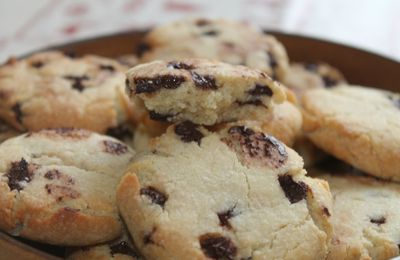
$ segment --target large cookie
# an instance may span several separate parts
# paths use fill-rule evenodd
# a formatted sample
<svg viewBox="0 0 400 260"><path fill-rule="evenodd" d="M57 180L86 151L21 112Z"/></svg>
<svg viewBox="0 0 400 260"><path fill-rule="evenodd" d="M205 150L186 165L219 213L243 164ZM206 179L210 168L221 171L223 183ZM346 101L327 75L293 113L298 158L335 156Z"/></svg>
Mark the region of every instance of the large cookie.
<svg viewBox="0 0 400 260"><path fill-rule="evenodd" d="M224 63L199 59L189 59L177 61L157 61L136 66L127 72L128 81L127 90L131 97L143 100L145 106L150 112L151 119L173 122L177 121L188 120L198 124L211 125L216 123L240 119L241 110L246 109L248 104L270 107L275 103L282 103L286 96L283 88L264 73L257 70L253 70L243 66L235 66Z"/></svg>
<svg viewBox="0 0 400 260"><path fill-rule="evenodd" d="M304 94L303 98L304 120L304 130L313 143L327 152L368 173L381 178L400 180L400 162L399 158L400 152L400 99L399 95L384 91L375 89L355 86L351 87L346 86L329 89L313 90Z"/></svg>
<svg viewBox="0 0 400 260"><path fill-rule="evenodd" d="M244 23L226 20L216 20L196 19L179 21L157 27L145 36L144 43L140 46L144 47L142 55L141 62L146 62L156 60L168 60L190 58L203 58L217 60L236 65L244 65L253 68L262 70L272 77L281 80L283 79L288 68L288 58L283 45L270 35L266 35L256 28Z"/></svg>
<svg viewBox="0 0 400 260"><path fill-rule="evenodd" d="M125 83L125 67L115 61L105 58L89 55L75 58L67 56L60 52L42 52L20 60L11 59L8 63L0 67L0 117L19 130L28 130L33 131L47 128L72 127L89 129L97 132L104 133L110 128L116 127L129 120L133 112L130 107L129 100L124 91Z"/></svg>
<svg viewBox="0 0 400 260"><path fill-rule="evenodd" d="M334 204L331 218L334 230L328 260L334 260L338 259L349 260L367 259L372 260L385 260L395 256L399 255L400 233L400 217L398 213L400 206L400 185L398 184L374 180L375 179L360 176L340 175L333 175L326 174L317 176L328 180L334 200Z"/></svg>
<svg viewBox="0 0 400 260"><path fill-rule="evenodd" d="M113 138L96 134L85 130L71 129L42 130L37 132L32 132L7 140L0 145L0 228L13 235L51 244L79 246L103 242L113 239L121 235L121 225L115 202L115 188L126 167L134 154L126 145Z"/></svg>
<svg viewBox="0 0 400 260"><path fill-rule="evenodd" d="M149 259L322 259L326 256L331 232L329 221L330 211L330 194L326 182L305 176L301 159L295 152L281 143L273 137L240 125L230 126L219 134L210 132L189 122L183 122L169 127L166 133L155 141L150 153L137 157L121 181L117 191L117 200L120 211L136 244L143 255Z"/></svg>

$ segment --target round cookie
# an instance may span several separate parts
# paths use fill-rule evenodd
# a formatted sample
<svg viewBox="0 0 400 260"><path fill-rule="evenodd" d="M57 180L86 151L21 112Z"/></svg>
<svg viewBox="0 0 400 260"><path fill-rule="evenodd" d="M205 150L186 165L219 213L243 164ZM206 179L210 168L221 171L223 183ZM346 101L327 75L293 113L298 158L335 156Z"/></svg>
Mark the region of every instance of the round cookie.
<svg viewBox="0 0 400 260"><path fill-rule="evenodd" d="M199 59L189 59L177 61L156 61L136 66L127 72L127 91L130 97L142 99L146 108L150 111L150 117L156 120L173 122L177 121L188 120L198 124L211 125L221 122L236 120L242 111L249 104L271 107L275 103L282 103L286 97L284 90L278 82L274 81L264 73L257 70L253 70L243 66L235 66L224 63Z"/></svg>
<svg viewBox="0 0 400 260"><path fill-rule="evenodd" d="M328 153L374 176L387 179L400 180L400 162L399 158L400 152L400 96L383 90L354 86L343 86L330 89L319 89L310 91L304 94L303 98L304 120L304 130L310 140L316 145Z"/></svg>
<svg viewBox="0 0 400 260"><path fill-rule="evenodd" d="M120 212L127 225L135 243L144 256L151 259L322 259L326 256L331 232L329 220L331 201L329 190L326 182L306 177L301 158L292 150L281 143L273 137L240 125L230 126L219 133L211 133L203 128L186 121L168 128L167 133L155 140L150 153L141 155L136 158L121 181L117 190L117 201Z"/></svg>
<svg viewBox="0 0 400 260"><path fill-rule="evenodd" d="M104 133L110 128L118 127L122 123L130 120L133 112L129 103L129 99L125 93L125 67L116 61L109 59L91 55L80 57L71 57L59 52L42 52L20 60L11 59L4 65L0 67L0 117L17 129L25 131L34 131L46 128L73 127L89 129L97 132Z"/></svg>
<svg viewBox="0 0 400 260"><path fill-rule="evenodd" d="M295 92L298 97L301 97L305 91L312 89L319 88L330 88L335 86L340 85L346 84L346 80L341 72L337 69L333 67L326 63L321 62L319 63L292 63L289 68L287 73L285 75L283 82L285 85Z"/></svg>
<svg viewBox="0 0 400 260"><path fill-rule="evenodd" d="M397 210L400 206L400 185L398 184L379 181L369 177L346 175L342 174L338 175L321 174L321 171L317 176L328 181L334 199L331 219L334 232L327 260L334 260L338 259L349 260L367 259L382 260L389 259L399 255L400 231L400 217Z"/></svg>
<svg viewBox="0 0 400 260"><path fill-rule="evenodd" d="M217 60L236 65L244 65L253 68L262 70L270 76L279 80L283 79L288 69L288 58L284 47L275 37L265 34L259 30L245 23L219 19L213 20L199 19L178 21L154 28L151 32L146 35L144 41L141 46L141 62L147 62L155 60L168 60L190 58L201 58Z"/></svg>
<svg viewBox="0 0 400 260"><path fill-rule="evenodd" d="M121 225L115 201L115 189L126 167L134 155L133 151L124 144L115 139L90 132L85 130L61 128L52 130L42 130L38 132L32 132L7 140L0 145L0 229L14 235L49 244L75 246L81 246L109 241L121 235Z"/></svg>

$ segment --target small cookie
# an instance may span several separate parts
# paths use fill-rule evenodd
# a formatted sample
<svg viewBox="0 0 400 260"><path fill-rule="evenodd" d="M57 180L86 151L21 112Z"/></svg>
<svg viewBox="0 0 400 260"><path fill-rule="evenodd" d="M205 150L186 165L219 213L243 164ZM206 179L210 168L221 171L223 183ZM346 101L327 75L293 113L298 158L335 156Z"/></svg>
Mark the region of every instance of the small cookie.
<svg viewBox="0 0 400 260"><path fill-rule="evenodd" d="M288 87L295 92L298 97L301 97L304 92L311 89L320 88L330 88L338 85L342 85L346 83L346 80L341 72L337 69L333 67L326 63L321 62L319 63L292 63L285 76L283 83Z"/></svg>
<svg viewBox="0 0 400 260"><path fill-rule="evenodd" d="M391 258L399 255L400 231L400 217L398 213L400 206L400 185L376 180L369 178L360 176L340 175L333 175L326 174L317 176L328 181L334 198L332 215L331 219L334 229L332 241L329 254L327 259L332 260L340 259L349 260L367 259L382 260Z"/></svg>
<svg viewBox="0 0 400 260"><path fill-rule="evenodd" d="M400 152L400 96L386 91L363 87L351 86L343 86L330 89L319 89L310 91L304 94L303 98L304 120L304 131L313 143L328 153L374 176L387 179L400 180L400 162L399 158Z"/></svg>
<svg viewBox="0 0 400 260"><path fill-rule="evenodd" d="M157 27L145 36L144 43L140 46L147 46L147 49L142 53L141 62L147 62L155 60L167 60L191 58L202 58L216 60L236 65L244 65L252 68L261 70L276 79L281 80L283 79L288 69L288 59L285 48L275 37L265 34L256 28L244 23L220 19L218 20L194 19L196 20L184 20Z"/></svg>
<svg viewBox="0 0 400 260"><path fill-rule="evenodd" d="M0 145L0 212L0 228L10 234L49 244L60 245L81 246L108 241L121 235L121 225L115 202L115 188L125 168L134 155L133 151L124 144L115 139L90 132L85 130L61 128L52 130L42 130L38 132L32 132L7 140Z"/></svg>
<svg viewBox="0 0 400 260"><path fill-rule="evenodd" d="M117 190L117 200L120 211L136 244L144 256L151 259L322 259L326 256L331 230L329 222L330 208L330 193L326 182L305 176L301 158L292 150L273 137L240 125L230 126L219 133L212 133L190 122L186 121L168 128L167 132L155 141L150 153L137 157L121 181Z"/></svg>
<svg viewBox="0 0 400 260"><path fill-rule="evenodd" d="M19 133L15 130L13 129L4 122L1 119L0 121L0 143L1 143L10 138L17 136Z"/></svg>
<svg viewBox="0 0 400 260"><path fill-rule="evenodd" d="M108 128L116 127L120 124L130 120L133 112L127 96L124 92L126 67L113 60L96 56L88 55L82 57L72 58L60 52L42 52L20 60L11 60L0 68L0 117L16 128L23 131L34 131L46 128L73 127L87 129L102 133L106 132Z"/></svg>
<svg viewBox="0 0 400 260"><path fill-rule="evenodd" d="M130 96L143 100L145 106L150 112L150 117L155 120L173 122L187 120L200 124L211 125L221 122L236 120L245 104L254 104L267 107L271 107L275 103L282 103L286 97L284 90L278 82L274 81L265 73L242 66L235 66L224 63L199 59L188 59L177 61L155 61L150 63L138 65L127 72L128 83L127 91Z"/></svg>

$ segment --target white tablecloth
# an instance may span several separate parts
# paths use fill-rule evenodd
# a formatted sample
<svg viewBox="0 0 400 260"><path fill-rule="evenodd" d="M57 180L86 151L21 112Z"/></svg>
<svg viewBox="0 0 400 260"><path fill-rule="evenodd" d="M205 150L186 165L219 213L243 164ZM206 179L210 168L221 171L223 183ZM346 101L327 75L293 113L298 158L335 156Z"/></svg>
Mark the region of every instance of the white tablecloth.
<svg viewBox="0 0 400 260"><path fill-rule="evenodd" d="M11 55L18 55L50 45L62 43L69 41L138 28L145 28L158 24L182 18L193 17L223 17L246 21L270 29L322 38L363 48L395 59L400 60L400 0L394 0L217 0L193 0L189 1L177 0L61 0L0 0L0 63Z"/></svg>

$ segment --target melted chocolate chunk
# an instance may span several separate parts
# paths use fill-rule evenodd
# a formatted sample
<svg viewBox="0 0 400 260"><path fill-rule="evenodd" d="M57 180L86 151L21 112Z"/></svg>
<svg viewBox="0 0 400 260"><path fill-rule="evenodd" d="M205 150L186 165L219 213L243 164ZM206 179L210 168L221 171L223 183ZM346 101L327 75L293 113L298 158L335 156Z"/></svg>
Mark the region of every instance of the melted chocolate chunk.
<svg viewBox="0 0 400 260"><path fill-rule="evenodd" d="M136 49L136 53L139 58L143 56L144 53L149 51L151 50L151 46L148 44L144 42L140 42L142 43L139 43Z"/></svg>
<svg viewBox="0 0 400 260"><path fill-rule="evenodd" d="M210 21L206 19L199 19L196 21L196 25L202 27L200 26L205 26L210 24Z"/></svg>
<svg viewBox="0 0 400 260"><path fill-rule="evenodd" d="M203 252L206 256L212 259L216 259L220 260L224 259L233 260L237 253L237 249L233 242L229 239L217 233L207 233L200 236L199 239L200 245Z"/></svg>
<svg viewBox="0 0 400 260"><path fill-rule="evenodd" d="M122 241L118 243L113 245L111 245L109 246L111 255L114 256L115 254L119 254L128 255L133 257L137 257L139 256L137 252L131 247L129 245L126 241Z"/></svg>
<svg viewBox="0 0 400 260"><path fill-rule="evenodd" d="M181 123L180 123L175 126L175 132L180 138L183 142L190 142L194 141L198 143L200 146L201 139L205 136L196 128L199 126L189 121L185 121Z"/></svg>
<svg viewBox="0 0 400 260"><path fill-rule="evenodd" d="M288 174L286 174L278 176L278 180L280 185L284 192L286 197L287 197L291 204L296 203L306 198L307 196L307 192L308 188L306 184L302 182L297 183L293 180L292 176Z"/></svg>
<svg viewBox="0 0 400 260"><path fill-rule="evenodd" d="M328 76L324 75L323 77L322 75L322 81L323 79L324 86L328 88L336 86L338 83L338 81Z"/></svg>
<svg viewBox="0 0 400 260"><path fill-rule="evenodd" d="M143 188L140 191L140 195L144 195L148 197L152 202L153 203L160 205L163 209L165 204L168 199L168 196L164 194L155 188L151 186L147 186L149 187Z"/></svg>
<svg viewBox="0 0 400 260"><path fill-rule="evenodd" d="M114 72L115 70L114 66L110 65L101 65L98 67L102 70L111 71L109 72Z"/></svg>
<svg viewBox="0 0 400 260"><path fill-rule="evenodd" d="M111 136L120 140L124 140L126 138L132 138L133 136L133 132L127 125L123 124L118 125L118 126L110 128L107 129L106 134L107 135Z"/></svg>
<svg viewBox="0 0 400 260"><path fill-rule="evenodd" d="M323 212L326 216L330 217L331 215L328 208L324 207L323 208Z"/></svg>
<svg viewBox="0 0 400 260"><path fill-rule="evenodd" d="M8 178L8 185L10 189L11 190L15 190L19 191L23 189L24 188L21 184L21 182L29 183L32 179L33 175L33 172L29 170L29 165L25 159L21 157L21 160L16 162L12 162L10 168L7 172L5 176Z"/></svg>
<svg viewBox="0 0 400 260"><path fill-rule="evenodd" d="M83 85L83 81L89 80L89 77L85 75L81 76L78 76L68 75L63 78L66 79L72 82L72 88L77 90L81 92L84 90L85 86Z"/></svg>
<svg viewBox="0 0 400 260"><path fill-rule="evenodd" d="M267 86L266 85L262 85L256 84L256 86L252 89L248 91L249 94L253 96L260 96L265 95L271 97L273 95L273 91Z"/></svg>
<svg viewBox="0 0 400 260"><path fill-rule="evenodd" d="M128 147L124 144L121 143L108 140L104 140L103 143L105 151L106 152L115 155L119 155L124 154L128 151Z"/></svg>
<svg viewBox="0 0 400 260"><path fill-rule="evenodd" d="M31 66L35 68L39 68L43 67L44 63L40 61L35 61L37 62L33 62L32 61Z"/></svg>
<svg viewBox="0 0 400 260"><path fill-rule="evenodd" d="M386 218L383 216L379 217L376 218L370 217L370 222L378 225L382 225L382 224L386 223Z"/></svg>
<svg viewBox="0 0 400 260"><path fill-rule="evenodd" d="M58 201L63 201L64 197L65 198L75 199L80 197L80 193L70 187L60 185L52 184L47 184L46 183L45 188L48 194L52 195Z"/></svg>
<svg viewBox="0 0 400 260"><path fill-rule="evenodd" d="M169 62L167 66L169 68L175 69L179 69L190 70L196 68L193 65L189 64L188 64L181 62L171 61L173 62Z"/></svg>
<svg viewBox="0 0 400 260"><path fill-rule="evenodd" d="M145 93L150 93L155 92L162 88L169 89L175 89L179 87L185 80L186 79L182 76L170 75L163 75L158 77L150 78L135 78L134 81L136 85L136 88L135 92L136 94Z"/></svg>
<svg viewBox="0 0 400 260"><path fill-rule="evenodd" d="M311 72L317 72L318 70L318 65L314 63L305 63L304 66L305 69Z"/></svg>
<svg viewBox="0 0 400 260"><path fill-rule="evenodd" d="M235 209L236 205L225 211L217 213L220 222L220 226L225 227L229 229L232 229L232 227L229 221L231 218L237 215L234 211L235 211Z"/></svg>
<svg viewBox="0 0 400 260"><path fill-rule="evenodd" d="M207 75L201 75L195 72L191 72L193 83L194 81L195 86L201 89L206 90L210 89L214 90L218 89L218 86L216 84L215 79L213 76Z"/></svg>
<svg viewBox="0 0 400 260"><path fill-rule="evenodd" d="M209 36L216 36L220 33L219 32L215 30L212 30L204 32L203 31L202 35Z"/></svg>
<svg viewBox="0 0 400 260"><path fill-rule="evenodd" d="M150 111L149 113L150 119L158 121L167 122L169 118L173 117L173 115L165 114L160 114L154 111Z"/></svg>
<svg viewBox="0 0 400 260"><path fill-rule="evenodd" d="M16 121L21 124L22 122L22 118L23 116L20 103L17 102L12 108L11 108L15 115Z"/></svg>

